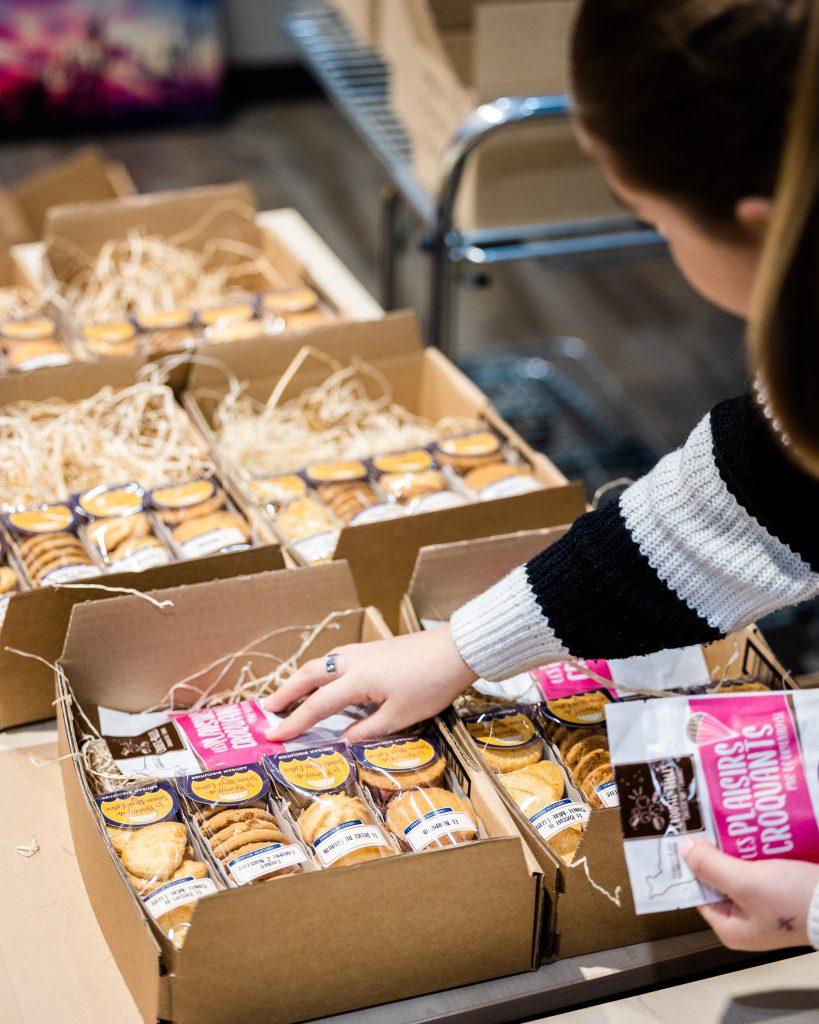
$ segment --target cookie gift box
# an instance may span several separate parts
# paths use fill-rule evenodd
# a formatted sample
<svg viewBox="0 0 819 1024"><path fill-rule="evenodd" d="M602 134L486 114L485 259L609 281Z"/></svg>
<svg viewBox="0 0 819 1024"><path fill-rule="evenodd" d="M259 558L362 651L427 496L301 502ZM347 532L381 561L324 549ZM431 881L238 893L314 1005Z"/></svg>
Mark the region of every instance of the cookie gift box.
<svg viewBox="0 0 819 1024"><path fill-rule="evenodd" d="M363 601L380 608L390 628L397 628L399 603L406 589L418 549L423 545L570 522L585 510L582 486L570 484L546 457L533 451L497 413L485 395L436 349L424 347L415 315L403 311L376 322L328 326L270 346L258 341L238 342L230 346L203 348L202 355L224 361L239 381L249 381L248 395L265 402L303 345L308 344L345 365L357 356L384 374L393 392L393 399L410 411L436 421L448 416L479 421L530 466L539 489L509 497L469 502L454 507L340 528L334 558L349 562ZM204 363L192 366L182 403L211 443L215 460L237 494L247 494L243 509L247 515L255 503L239 470L220 454L211 426L215 405L227 387L224 371ZM284 392L285 399L325 379L327 368L319 365L302 368ZM259 518L275 536L269 517Z"/></svg>
<svg viewBox="0 0 819 1024"><path fill-rule="evenodd" d="M486 735L502 735L507 723L483 722L483 735L460 719L451 718L452 732L465 757L476 766L517 769L514 773L492 775L499 792L544 872L546 954L567 957L702 929L705 925L695 910L636 916L624 857L619 807L604 805L584 783L588 776L607 791L613 789L602 744L590 740L596 729L568 730L556 735L557 723L550 723L524 706L505 712L513 717L512 725L525 728L506 754L501 746L486 746ZM401 632L411 632L447 621L457 607L560 538L568 526L428 547L420 550L411 581L401 605ZM694 652L707 671L720 667L728 679L751 675L771 685L790 687L794 682L776 660L757 628L750 629ZM531 763L542 758L534 773L550 762L562 772L562 807L551 804L549 814L560 813L568 831L556 834L548 829L538 832L520 806L526 807L529 792L540 796L548 789L543 779L531 777ZM583 754L594 773L583 774L581 782L561 756L558 743L574 731L587 742L570 755L571 737L563 745L570 765L575 765L575 754ZM540 695L532 677L510 682L510 693L521 694L528 686L527 701L539 700ZM576 864L585 858L592 879L617 901L588 884L583 867L569 868L559 854ZM520 763L498 765L498 759L520 756ZM537 756L524 756L539 741L543 751ZM536 813L543 810L547 802L543 799L528 808ZM573 829L583 833L564 846ZM521 723L520 710L533 721Z"/></svg>
<svg viewBox="0 0 819 1024"><path fill-rule="evenodd" d="M28 590L23 586L17 588L6 603L6 614L0 626L0 730L54 716L53 683L51 669L34 658L25 658L13 652L19 650L53 663L59 657L71 609L78 602L102 599L110 595L98 590L40 588ZM26 400L38 401L57 398L73 401L91 396L104 387L128 387L145 361L135 358L111 360L102 363L66 366L0 378L0 410L11 404ZM113 572L88 578L85 582L146 590L282 568L284 564L278 543L269 539L260 546L217 556L193 558L147 569L142 572Z"/></svg>
<svg viewBox="0 0 819 1024"><path fill-rule="evenodd" d="M541 872L490 779L479 769L468 764L445 728L435 728L435 740L488 838L281 877L217 891L198 900L181 950L151 922L108 845L81 760L66 758L61 765L70 825L81 872L99 924L145 1022L160 1019L186 1024L242 1024L255 1019L286 1024L533 969L540 949ZM62 753L77 752L83 725L67 701L69 693L90 716L99 704L134 713L162 699L170 685L283 625L301 629L336 609L338 628L318 635L305 656L320 656L341 644L388 636L382 617L373 609L361 609L349 569L342 563L331 564L156 592L174 604L162 611L133 596L80 605L73 612L58 675L58 723ZM293 631L253 646L266 654L291 655ZM486 914L487 891L499 910ZM213 668L200 682L203 687L216 676Z"/></svg>
<svg viewBox="0 0 819 1024"><path fill-rule="evenodd" d="M67 204L52 208L47 215L44 236L50 241L12 246L12 259L33 290L42 290L57 281L67 282L78 267L68 253L80 254L92 261L107 240L124 237L133 229L166 237L198 229L185 243L199 248L213 240L228 238L263 251L277 273L282 291L308 288L316 293L319 302L311 309L290 313L279 304L275 311L283 316L288 330L301 331L313 323L341 318L349 321L377 319L384 314L379 305L295 209L254 212L255 198L249 184L237 182L231 184L182 189L104 201ZM73 334L92 359L110 353L111 358L138 349L152 358L160 358L194 344L199 345L206 334L215 332L234 318L220 315L217 295L213 306L203 310L169 311L170 317L103 324L73 324ZM256 337L264 333L268 310L259 308L233 333L247 334L246 324L251 320L257 324ZM260 275L243 281L249 294L270 293L272 283ZM186 368L180 366L171 379L176 388L183 384ZM234 334L218 333L223 345ZM212 322L219 315L219 326Z"/></svg>

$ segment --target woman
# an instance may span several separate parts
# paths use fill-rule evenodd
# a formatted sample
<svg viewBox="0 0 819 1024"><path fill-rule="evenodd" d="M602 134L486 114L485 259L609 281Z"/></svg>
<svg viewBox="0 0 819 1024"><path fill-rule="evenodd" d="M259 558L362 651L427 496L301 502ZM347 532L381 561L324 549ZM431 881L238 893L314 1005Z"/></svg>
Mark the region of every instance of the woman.
<svg viewBox="0 0 819 1024"><path fill-rule="evenodd" d="M267 704L275 712L312 693L273 736L284 740L349 704L374 701L380 709L349 732L355 740L392 733L441 710L479 676L494 681L566 656L615 659L714 640L772 611L819 594L819 288L819 0L584 0L574 33L573 86L579 134L623 204L666 236L676 264L694 287L715 304L748 320L748 350L757 385L752 394L721 403L694 430L687 442L609 507L582 517L563 539L454 613L449 626L393 640L341 647L331 658L307 663ZM701 840L685 853L693 872L729 898L701 911L726 944L750 951L819 941L819 865L777 861L747 863L728 857Z"/></svg>

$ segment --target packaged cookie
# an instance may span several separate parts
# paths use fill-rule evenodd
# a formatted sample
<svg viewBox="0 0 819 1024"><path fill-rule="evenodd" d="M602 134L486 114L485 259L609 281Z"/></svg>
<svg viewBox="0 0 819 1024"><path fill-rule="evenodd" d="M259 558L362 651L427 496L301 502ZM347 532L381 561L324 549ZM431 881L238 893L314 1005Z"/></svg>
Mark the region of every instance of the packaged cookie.
<svg viewBox="0 0 819 1024"><path fill-rule="evenodd" d="M440 438L435 447L436 459L440 465L450 467L458 474L462 476L480 466L504 462L501 438L491 430L480 430L458 435L453 435Z"/></svg>
<svg viewBox="0 0 819 1024"><path fill-rule="evenodd" d="M356 764L359 784L366 789L377 805L383 808L396 794L416 788L439 787L443 785L447 767L445 759L436 740L425 736L402 736L351 746L351 752Z"/></svg>
<svg viewBox="0 0 819 1024"><path fill-rule="evenodd" d="M356 784L354 767L338 744L266 757L265 764L278 791L290 807L302 839L313 851L321 868L340 867L393 856L396 851L373 809L366 801Z"/></svg>
<svg viewBox="0 0 819 1024"><path fill-rule="evenodd" d="M544 743L530 714L518 706L498 708L478 714L466 716L463 720L469 734L491 771L500 774L510 773L537 763L544 759L546 752Z"/></svg>
<svg viewBox="0 0 819 1024"><path fill-rule="evenodd" d="M77 517L69 504L51 503L21 509L5 514L3 520L12 542L15 553L31 585L37 587L64 584L96 576L100 573L78 532Z"/></svg>
<svg viewBox="0 0 819 1024"><path fill-rule="evenodd" d="M111 322L86 324L82 327L81 336L85 348L94 358L104 358L120 356L131 356L139 354L140 346L136 326L129 319Z"/></svg>
<svg viewBox="0 0 819 1024"><path fill-rule="evenodd" d="M58 333L58 326L56 320L48 316L36 316L32 317L11 317L0 320L0 341L4 346L18 342L43 341L56 338Z"/></svg>
<svg viewBox="0 0 819 1024"><path fill-rule="evenodd" d="M606 706L619 698L614 682L610 664L603 660L587 660L574 663L553 663L535 670L532 675L543 697L539 708L546 718L559 725L582 728L600 728L605 721Z"/></svg>
<svg viewBox="0 0 819 1024"><path fill-rule="evenodd" d="M414 852L464 844L478 838L478 819L468 799L450 788L436 787L410 788L398 794L390 801L386 809L386 822L388 830L397 839L403 850Z"/></svg>
<svg viewBox="0 0 819 1024"><path fill-rule="evenodd" d="M252 537L249 524L228 499L225 493L214 478L204 478L177 485L154 489L150 495L150 505L169 532L171 546L180 559L191 559L245 549L251 547Z"/></svg>
<svg viewBox="0 0 819 1024"><path fill-rule="evenodd" d="M407 451L375 456L372 460L372 466L380 488L391 498L411 513L429 512L465 504L465 497L452 489L446 476L437 465L429 451L421 448Z"/></svg>
<svg viewBox="0 0 819 1024"><path fill-rule="evenodd" d="M572 781L592 808L618 807L618 799L610 757L608 739L605 728L585 729L570 725L557 725L550 723L547 727L547 736L552 747L565 767Z"/></svg>
<svg viewBox="0 0 819 1024"><path fill-rule="evenodd" d="M174 787L168 782L159 782L132 789L95 797L108 841L127 878L146 910L164 934L178 947L183 946L197 900L218 891L210 866L196 853L189 830L181 819L179 803Z"/></svg>
<svg viewBox="0 0 819 1024"><path fill-rule="evenodd" d="M271 799L270 782L261 764L247 764L228 769L204 772L179 780L178 786L185 815L228 881L238 886L300 873L309 861L308 854Z"/></svg>
<svg viewBox="0 0 819 1024"><path fill-rule="evenodd" d="M157 535L154 522L145 510L145 497L143 489L135 482L111 487L103 486L84 492L77 497L75 507L82 522L81 533L104 566L115 572L138 572L168 563L172 557L170 550Z"/></svg>
<svg viewBox="0 0 819 1024"><path fill-rule="evenodd" d="M340 462L313 464L308 466L305 471L306 477L322 501L329 509L342 526L354 525L394 518L404 513L394 502L385 501L368 479L368 470L362 461L353 460Z"/></svg>
<svg viewBox="0 0 819 1024"><path fill-rule="evenodd" d="M542 489L542 486L530 470L504 461L487 463L468 470L463 477L463 484L477 500L490 500L514 496Z"/></svg>
<svg viewBox="0 0 819 1024"><path fill-rule="evenodd" d="M246 486L248 491L254 500L266 508L270 515L275 515L284 506L300 498L304 497L307 491L307 484L303 477L297 474L280 475L282 476L260 478L249 481Z"/></svg>
<svg viewBox="0 0 819 1024"><path fill-rule="evenodd" d="M21 575L13 561L13 555L9 552L7 543L4 538L0 536L0 627L4 620L10 599L22 589Z"/></svg>
<svg viewBox="0 0 819 1024"><path fill-rule="evenodd" d="M515 771L500 775L499 780L523 814L527 817L532 826L556 854L567 863L571 863L582 840L583 829L590 815L589 806L567 791L566 778L563 771L554 760L545 759Z"/></svg>
<svg viewBox="0 0 819 1024"><path fill-rule="evenodd" d="M260 297L261 316L286 317L290 315L307 313L316 310L319 304L319 294L312 288L307 285L263 293Z"/></svg>
<svg viewBox="0 0 819 1024"><path fill-rule="evenodd" d="M212 344L223 344L259 338L270 332L262 321L255 319L245 320L228 320L224 322L218 322L205 328L203 334L206 341Z"/></svg>
<svg viewBox="0 0 819 1024"><path fill-rule="evenodd" d="M340 526L325 505L313 494L307 493L302 497L297 499L279 510L274 519L274 524L283 541L307 564L317 564L331 559L336 547L340 531Z"/></svg>
<svg viewBox="0 0 819 1024"><path fill-rule="evenodd" d="M227 340L221 333L236 325L255 321L255 336L264 332L264 327L257 319L257 308L254 299L227 300L198 310L196 317L205 337L212 341Z"/></svg>
<svg viewBox="0 0 819 1024"><path fill-rule="evenodd" d="M184 306L168 309L164 309L138 312L134 319L135 325L144 340L144 344L149 354L163 354L194 347L197 336L202 332L195 327L193 312Z"/></svg>

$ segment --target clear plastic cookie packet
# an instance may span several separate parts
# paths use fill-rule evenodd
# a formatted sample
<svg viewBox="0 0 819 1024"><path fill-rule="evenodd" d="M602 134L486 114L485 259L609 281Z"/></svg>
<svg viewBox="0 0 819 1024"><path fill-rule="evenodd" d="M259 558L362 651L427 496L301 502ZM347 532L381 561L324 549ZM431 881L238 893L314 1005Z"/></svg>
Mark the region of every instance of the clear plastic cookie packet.
<svg viewBox="0 0 819 1024"><path fill-rule="evenodd" d="M183 944L198 900L217 891L218 886L210 866L197 852L191 835L181 816L178 798L172 783L164 781L95 797L109 845L130 884L147 912L164 934L180 949Z"/></svg>
<svg viewBox="0 0 819 1024"><path fill-rule="evenodd" d="M141 344L137 329L133 322L127 319L114 321L84 323L80 331L82 344L87 353L95 359L134 356L141 352Z"/></svg>
<svg viewBox="0 0 819 1024"><path fill-rule="evenodd" d="M150 506L167 531L170 545L180 559L184 560L247 549L253 544L251 528L244 516L237 510L215 478L207 477L165 487L156 488L149 494Z"/></svg>
<svg viewBox="0 0 819 1024"><path fill-rule="evenodd" d="M560 724L550 721L546 726L546 734L553 750L566 769L572 782L592 808L617 807L619 803L610 754L608 737L604 724L586 728L571 724Z"/></svg>
<svg viewBox="0 0 819 1024"><path fill-rule="evenodd" d="M177 787L180 793L184 814L226 881L236 885L245 885L299 873L311 864L309 855L272 797L270 782L261 764L248 764L241 766L200 773L178 780Z"/></svg>
<svg viewBox="0 0 819 1024"><path fill-rule="evenodd" d="M341 526L326 506L309 490L305 495L282 507L274 517L274 526L280 538L301 562L307 564L319 564L331 560L338 542Z"/></svg>
<svg viewBox="0 0 819 1024"><path fill-rule="evenodd" d="M11 540L14 553L25 574L28 583L34 587L54 586L78 581L97 576L101 571L78 532L78 521L70 503L50 503L18 509L3 516L4 525Z"/></svg>
<svg viewBox="0 0 819 1024"><path fill-rule="evenodd" d="M137 329L149 354L164 354L194 348L197 336L202 332L195 326L193 312L185 307L175 307L162 309L142 310L137 313L134 320Z"/></svg>
<svg viewBox="0 0 819 1024"><path fill-rule="evenodd" d="M404 851L413 852L460 844L477 838L479 830L478 818L448 765L437 740L430 736L406 736L390 738L352 746L351 750L357 766L360 784L384 812L387 827Z"/></svg>
<svg viewBox="0 0 819 1024"><path fill-rule="evenodd" d="M14 562L14 557L10 552L8 543L4 537L0 534L0 627L5 618L9 602L14 595L20 592L23 588L22 576Z"/></svg>
<svg viewBox="0 0 819 1024"><path fill-rule="evenodd" d="M366 465L358 460L310 464L304 473L320 499L342 526L355 525L394 518L403 515L404 510L381 493L370 480Z"/></svg>
<svg viewBox="0 0 819 1024"><path fill-rule="evenodd" d="M312 850L321 868L341 867L394 856L397 850L382 824L375 809L366 799L356 783L355 769L340 743L265 757L265 766L277 790L286 802L302 839Z"/></svg>
<svg viewBox="0 0 819 1024"><path fill-rule="evenodd" d="M33 370L69 364L75 361L75 356L66 343L57 322L53 317L45 315L37 315L18 318L13 317L0 320L0 346L5 356L6 369L10 372L27 372Z"/></svg>
<svg viewBox="0 0 819 1024"><path fill-rule="evenodd" d="M401 452L376 455L371 461L380 488L410 514L433 511L465 504L466 498L452 489L449 480L427 449L419 448Z"/></svg>
<svg viewBox="0 0 819 1024"><path fill-rule="evenodd" d="M171 550L158 536L155 522L145 510L145 493L136 482L129 482L121 485L98 487L77 495L75 510L81 524L80 531L102 565L114 572L137 572L165 564L172 560Z"/></svg>

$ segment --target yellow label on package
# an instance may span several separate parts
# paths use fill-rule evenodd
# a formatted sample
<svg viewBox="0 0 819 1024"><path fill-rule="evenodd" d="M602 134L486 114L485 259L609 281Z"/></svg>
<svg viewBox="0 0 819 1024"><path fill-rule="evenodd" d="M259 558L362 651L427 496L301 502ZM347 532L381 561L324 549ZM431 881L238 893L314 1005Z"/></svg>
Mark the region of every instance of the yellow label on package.
<svg viewBox="0 0 819 1024"><path fill-rule="evenodd" d="M508 714L492 715L485 715L474 721L466 721L466 727L470 734L476 742L483 746L508 748L523 745L533 739L535 735L534 723L525 715L519 712L513 712Z"/></svg>
<svg viewBox="0 0 819 1024"><path fill-rule="evenodd" d="M264 791L265 783L257 771L251 770L207 776L190 781L190 793L198 800L209 803L237 803L253 800Z"/></svg>
<svg viewBox="0 0 819 1024"><path fill-rule="evenodd" d="M215 486L210 479L202 479L177 486L154 490L152 495L154 503L161 507L173 509L186 508L197 505L211 497L215 492Z"/></svg>
<svg viewBox="0 0 819 1024"><path fill-rule="evenodd" d="M70 508L65 505L53 505L45 508L25 510L11 514L8 519L9 523L17 529L30 533L43 533L60 532L70 528L73 523L73 515Z"/></svg>
<svg viewBox="0 0 819 1024"><path fill-rule="evenodd" d="M176 805L170 792L163 786L158 785L124 794L120 794L108 799L103 798L98 801L100 810L105 820L115 825L138 827L160 822L176 811Z"/></svg>
<svg viewBox="0 0 819 1024"><path fill-rule="evenodd" d="M418 769L429 763L438 756L433 746L427 741L423 739L417 739L391 745L375 746L367 746L364 751L364 757L370 765L390 771L402 771Z"/></svg>
<svg viewBox="0 0 819 1024"><path fill-rule="evenodd" d="M280 759L277 764L278 771L285 782L295 788L315 792L331 791L340 787L347 781L350 775L350 764L342 754L337 752L329 753L300 758Z"/></svg>
<svg viewBox="0 0 819 1024"><path fill-rule="evenodd" d="M85 495L81 498L80 505L85 512L96 518L105 518L123 516L130 514L139 510L142 505L142 498L138 491L120 488Z"/></svg>

